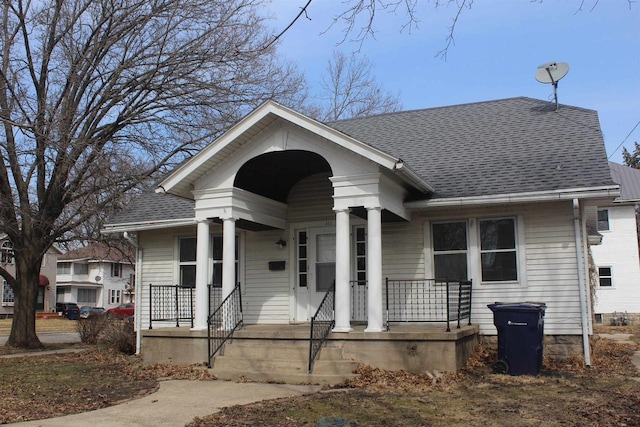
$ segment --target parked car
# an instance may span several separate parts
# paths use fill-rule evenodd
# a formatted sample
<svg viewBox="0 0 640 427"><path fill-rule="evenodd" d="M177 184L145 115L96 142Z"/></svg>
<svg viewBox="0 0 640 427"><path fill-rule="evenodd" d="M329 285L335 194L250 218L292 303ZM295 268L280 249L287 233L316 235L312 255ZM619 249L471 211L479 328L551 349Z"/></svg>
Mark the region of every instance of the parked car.
<svg viewBox="0 0 640 427"><path fill-rule="evenodd" d="M82 318L87 318L92 315L97 314L101 314L105 312L105 309L102 307L97 307L81 306L80 309L79 316Z"/></svg>
<svg viewBox="0 0 640 427"><path fill-rule="evenodd" d="M62 302L58 302L56 305L56 312L65 317L71 320L75 320L79 317L80 311L79 307L76 303Z"/></svg>
<svg viewBox="0 0 640 427"><path fill-rule="evenodd" d="M135 308L134 303L125 303L113 308L107 310L107 317L110 318L118 317L122 318L126 317L133 316Z"/></svg>

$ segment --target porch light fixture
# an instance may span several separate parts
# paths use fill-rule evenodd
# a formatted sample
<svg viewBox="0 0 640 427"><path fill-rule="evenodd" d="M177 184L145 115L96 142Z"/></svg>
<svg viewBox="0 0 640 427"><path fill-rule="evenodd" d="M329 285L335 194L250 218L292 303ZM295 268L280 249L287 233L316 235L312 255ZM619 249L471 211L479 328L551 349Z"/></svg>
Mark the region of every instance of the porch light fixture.
<svg viewBox="0 0 640 427"><path fill-rule="evenodd" d="M279 240L274 243L280 247L280 248L284 248L287 244L287 242L281 238Z"/></svg>

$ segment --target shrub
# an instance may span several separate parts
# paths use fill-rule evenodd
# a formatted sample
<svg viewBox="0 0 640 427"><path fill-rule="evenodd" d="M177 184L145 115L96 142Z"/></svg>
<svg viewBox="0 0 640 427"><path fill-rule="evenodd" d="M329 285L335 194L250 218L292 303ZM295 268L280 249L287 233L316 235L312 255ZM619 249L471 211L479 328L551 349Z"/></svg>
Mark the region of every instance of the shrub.
<svg viewBox="0 0 640 427"><path fill-rule="evenodd" d="M107 322L106 326L100 335L98 343L103 346L116 351L129 355L135 354L136 350L136 335L134 329L133 317L122 319L112 319Z"/></svg>
<svg viewBox="0 0 640 427"><path fill-rule="evenodd" d="M82 343L91 344L96 344L99 336L104 329L107 323L106 315L98 313L93 313L87 318L79 318L76 325Z"/></svg>

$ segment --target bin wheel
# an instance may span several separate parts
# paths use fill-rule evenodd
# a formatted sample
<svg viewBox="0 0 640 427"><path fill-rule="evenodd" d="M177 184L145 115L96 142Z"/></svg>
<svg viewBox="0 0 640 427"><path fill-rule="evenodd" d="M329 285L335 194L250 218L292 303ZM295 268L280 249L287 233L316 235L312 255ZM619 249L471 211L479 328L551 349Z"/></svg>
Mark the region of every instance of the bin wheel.
<svg viewBox="0 0 640 427"><path fill-rule="evenodd" d="M498 374L506 374L509 372L509 368L508 363L504 360L498 360L498 361L494 363L492 367L493 371L493 373Z"/></svg>

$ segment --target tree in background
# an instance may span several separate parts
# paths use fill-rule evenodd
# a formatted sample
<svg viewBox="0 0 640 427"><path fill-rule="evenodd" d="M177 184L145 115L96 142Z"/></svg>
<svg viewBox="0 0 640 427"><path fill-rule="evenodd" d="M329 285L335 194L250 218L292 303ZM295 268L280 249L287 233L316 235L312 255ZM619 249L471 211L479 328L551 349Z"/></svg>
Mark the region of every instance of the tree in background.
<svg viewBox="0 0 640 427"><path fill-rule="evenodd" d="M278 61L272 37L268 35L260 11L263 5L256 0L44 0L36 2L17 0L0 4L0 231L9 235L15 254L15 278L0 266L0 274L12 288L15 296L14 319L7 345L19 347L41 347L35 332L35 309L39 273L43 255L57 241L70 239L85 227L96 227L91 222L126 203L131 192L188 157L265 99L274 98L291 105L300 105L304 96L303 79L291 65Z"/></svg>
<svg viewBox="0 0 640 427"><path fill-rule="evenodd" d="M397 111L402 108L399 95L394 95L384 90L380 83L372 76L372 64L366 57L353 55L348 56L339 51L334 51L333 56L328 65L320 85L321 89L319 112L315 115L319 120L324 122L390 112Z"/></svg>
<svg viewBox="0 0 640 427"><path fill-rule="evenodd" d="M638 142L634 142L634 148L633 153L629 153L629 152L624 146L622 153L623 159L623 163L628 166L636 169L640 169L640 146Z"/></svg>

